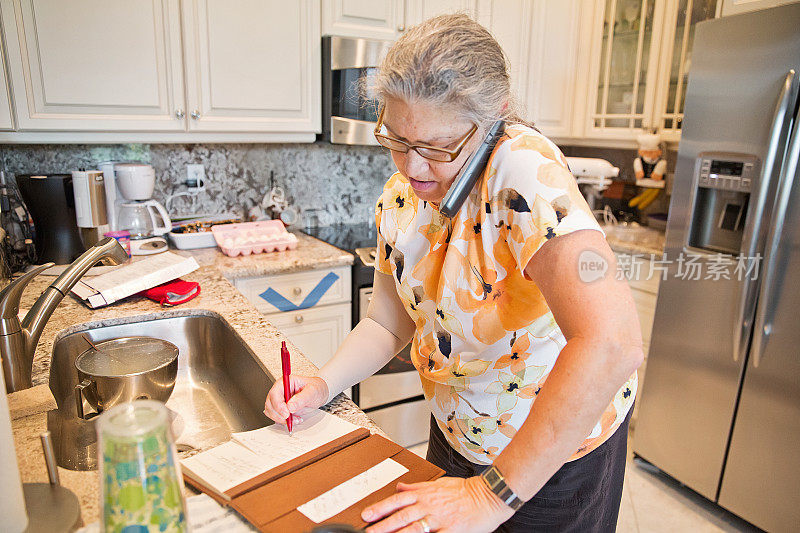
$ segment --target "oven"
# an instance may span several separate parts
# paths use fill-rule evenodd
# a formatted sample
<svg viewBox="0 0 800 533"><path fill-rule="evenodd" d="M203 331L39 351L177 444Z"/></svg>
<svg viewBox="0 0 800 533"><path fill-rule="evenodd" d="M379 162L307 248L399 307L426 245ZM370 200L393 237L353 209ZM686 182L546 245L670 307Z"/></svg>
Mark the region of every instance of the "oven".
<svg viewBox="0 0 800 533"><path fill-rule="evenodd" d="M423 395L419 376L410 359L410 345L407 345L400 353L374 375L353 386L352 393L353 401L383 429L392 440L406 448L428 440L430 412ZM356 255L352 272L352 327L365 317L372 293L377 234L373 224L359 224L355 225L340 225L317 228L308 234Z"/></svg>

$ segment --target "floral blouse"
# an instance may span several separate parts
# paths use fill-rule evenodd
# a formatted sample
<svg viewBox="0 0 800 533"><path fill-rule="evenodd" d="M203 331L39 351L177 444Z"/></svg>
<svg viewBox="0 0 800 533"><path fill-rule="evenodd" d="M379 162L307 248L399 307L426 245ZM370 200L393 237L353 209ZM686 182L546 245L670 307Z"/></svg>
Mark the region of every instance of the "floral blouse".
<svg viewBox="0 0 800 533"><path fill-rule="evenodd" d="M524 269L537 250L550 238L586 228L601 231L567 167L563 154L551 141L530 127L511 125L495 149L480 182L452 220L441 215L436 205L420 200L400 172L390 176L375 209L378 235L378 270L393 277L399 295L417 328L412 341L411 358L420 375L424 393L437 423L452 447L473 463L488 464L504 449L535 405L535 400L566 341L537 285L524 275ZM621 424L633 403L638 380L635 372L620 389L596 425L570 460L580 458L607 440Z"/></svg>

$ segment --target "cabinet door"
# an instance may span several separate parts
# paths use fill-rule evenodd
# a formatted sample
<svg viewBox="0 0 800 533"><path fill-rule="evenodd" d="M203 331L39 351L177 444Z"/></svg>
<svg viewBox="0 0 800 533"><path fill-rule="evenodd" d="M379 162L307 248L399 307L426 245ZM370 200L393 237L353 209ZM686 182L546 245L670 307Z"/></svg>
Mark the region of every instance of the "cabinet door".
<svg viewBox="0 0 800 533"><path fill-rule="evenodd" d="M438 15L456 13L464 13L474 18L476 16L478 0L406 0L407 4L407 24L411 26Z"/></svg>
<svg viewBox="0 0 800 533"><path fill-rule="evenodd" d="M319 1L241 0L232 3L222 0L188 0L183 3L183 20L187 85L187 110L189 131L289 132L310 133L319 132L321 127L321 75L319 31Z"/></svg>
<svg viewBox="0 0 800 533"><path fill-rule="evenodd" d="M799 0L722 0L721 16L731 15L758 10L778 6L795 2Z"/></svg>
<svg viewBox="0 0 800 533"><path fill-rule="evenodd" d="M303 353L310 360L318 367L322 367L331 358L350 330L349 326L351 322L351 304L347 303L316 307L308 309L267 315L267 319L291 340Z"/></svg>
<svg viewBox="0 0 800 533"><path fill-rule="evenodd" d="M178 0L158 0L131 2L124 0L73 0L66 2L51 0L0 0L9 67L19 129L28 130L182 131L186 121L176 116L176 110L183 108L183 87Z"/></svg>
<svg viewBox="0 0 800 533"><path fill-rule="evenodd" d="M512 90L519 98L523 98L526 91L529 61L529 44L531 36L531 26L532 0L483 0L478 5L478 21L491 31L507 56L510 67Z"/></svg>
<svg viewBox="0 0 800 533"><path fill-rule="evenodd" d="M556 137L564 137L572 135L573 130L572 125L576 94L576 78L580 33L579 0L564 0L557 2L545 0L535 0L533 4L531 25L526 33L530 35L529 52L526 56L527 76L527 90L520 95L527 110L527 115L545 135Z"/></svg>
<svg viewBox="0 0 800 533"><path fill-rule="evenodd" d="M14 130L13 115L11 107L10 90L10 85L7 74L5 59L2 31L0 31L0 77L2 77L0 85L0 130Z"/></svg>
<svg viewBox="0 0 800 533"><path fill-rule="evenodd" d="M584 16L591 17L589 88L588 100L589 108L585 118L584 137L627 140L634 140L643 128L652 127L655 89L657 84L658 62L667 0L597 0Z"/></svg>
<svg viewBox="0 0 800 533"><path fill-rule="evenodd" d="M335 35L348 37L382 39L392 40L405 30L406 9L405 0L322 0L322 33L326 35Z"/></svg>
<svg viewBox="0 0 800 533"><path fill-rule="evenodd" d="M665 141L679 141L683 115L684 102L696 23L714 18L717 10L717 0L678 0L678 3L672 3L666 13L664 27L663 43L660 61L660 70L656 98L655 117L652 125L659 129Z"/></svg>

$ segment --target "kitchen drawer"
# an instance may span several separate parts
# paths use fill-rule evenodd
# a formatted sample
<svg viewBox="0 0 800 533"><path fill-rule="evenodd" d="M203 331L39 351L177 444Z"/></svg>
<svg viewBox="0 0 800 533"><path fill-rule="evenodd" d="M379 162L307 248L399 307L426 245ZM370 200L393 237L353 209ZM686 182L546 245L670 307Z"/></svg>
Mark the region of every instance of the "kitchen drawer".
<svg viewBox="0 0 800 533"><path fill-rule="evenodd" d="M234 280L235 287L261 312L267 314L305 309L323 305L347 302L351 301L351 266L343 266L330 269L313 270L252 278L242 278Z"/></svg>

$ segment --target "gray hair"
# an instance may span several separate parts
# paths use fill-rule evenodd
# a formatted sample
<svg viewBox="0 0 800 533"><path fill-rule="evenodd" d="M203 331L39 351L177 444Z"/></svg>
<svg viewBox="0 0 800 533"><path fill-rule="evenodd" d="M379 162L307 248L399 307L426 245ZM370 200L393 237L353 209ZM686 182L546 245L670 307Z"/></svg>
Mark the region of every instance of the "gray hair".
<svg viewBox="0 0 800 533"><path fill-rule="evenodd" d="M526 123L518 116L516 103L511 90L508 63L503 50L488 30L463 13L434 17L408 29L392 46L381 64L370 91L382 102L388 97L409 102L422 101L434 105L451 107L482 128L487 128L495 121L502 118L509 122Z"/></svg>

